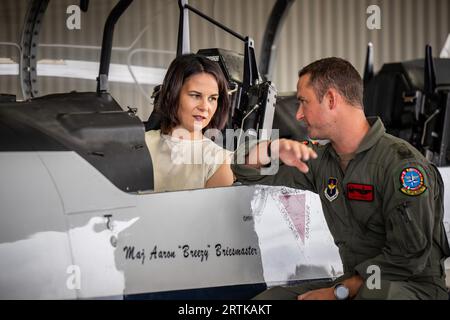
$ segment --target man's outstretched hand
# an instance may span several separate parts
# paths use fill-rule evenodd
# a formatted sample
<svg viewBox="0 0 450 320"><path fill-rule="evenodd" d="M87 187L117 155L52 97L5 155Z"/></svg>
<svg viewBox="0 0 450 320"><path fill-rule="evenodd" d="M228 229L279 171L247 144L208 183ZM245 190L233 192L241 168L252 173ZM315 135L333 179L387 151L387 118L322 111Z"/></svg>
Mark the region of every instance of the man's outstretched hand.
<svg viewBox="0 0 450 320"><path fill-rule="evenodd" d="M304 144L297 141L286 139L279 139L273 141L270 146L271 150L271 154L272 158L278 158L286 165L295 167L303 173L307 173L309 169L305 162L309 161L311 159L317 159L317 153L313 149L309 147Z"/></svg>

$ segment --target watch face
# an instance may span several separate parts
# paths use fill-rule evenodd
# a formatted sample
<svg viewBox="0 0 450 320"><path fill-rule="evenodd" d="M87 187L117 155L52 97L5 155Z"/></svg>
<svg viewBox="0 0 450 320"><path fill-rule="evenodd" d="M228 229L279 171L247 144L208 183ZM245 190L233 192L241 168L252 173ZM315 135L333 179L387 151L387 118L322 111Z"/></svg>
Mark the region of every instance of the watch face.
<svg viewBox="0 0 450 320"><path fill-rule="evenodd" d="M340 284L335 287L335 295L338 300L344 300L348 298L349 294L349 289L343 285L341 284Z"/></svg>

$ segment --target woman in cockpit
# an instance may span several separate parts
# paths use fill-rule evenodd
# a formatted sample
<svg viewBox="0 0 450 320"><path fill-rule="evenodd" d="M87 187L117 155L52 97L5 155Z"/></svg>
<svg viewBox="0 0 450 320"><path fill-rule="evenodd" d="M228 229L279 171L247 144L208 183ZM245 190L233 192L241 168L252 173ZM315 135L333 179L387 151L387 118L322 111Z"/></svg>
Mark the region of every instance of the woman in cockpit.
<svg viewBox="0 0 450 320"><path fill-rule="evenodd" d="M227 90L227 82L218 64L202 56L194 54L178 56L170 65L155 103L155 109L161 119L161 130L151 130L145 133L146 142L152 158L154 175L154 191L169 191L211 187L227 186L233 184L233 175L230 167L231 153L203 135L207 131L214 128L217 133L225 126L230 108L230 102Z"/></svg>

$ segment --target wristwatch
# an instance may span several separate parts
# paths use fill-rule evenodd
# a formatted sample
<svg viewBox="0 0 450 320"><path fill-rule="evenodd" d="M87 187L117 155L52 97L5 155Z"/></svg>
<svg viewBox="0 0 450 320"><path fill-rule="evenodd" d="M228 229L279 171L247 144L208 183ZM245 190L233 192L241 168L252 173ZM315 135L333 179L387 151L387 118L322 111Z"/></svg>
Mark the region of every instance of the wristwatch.
<svg viewBox="0 0 450 320"><path fill-rule="evenodd" d="M345 300L349 298L349 290L344 284L340 283L339 283L334 286L334 294L337 300Z"/></svg>

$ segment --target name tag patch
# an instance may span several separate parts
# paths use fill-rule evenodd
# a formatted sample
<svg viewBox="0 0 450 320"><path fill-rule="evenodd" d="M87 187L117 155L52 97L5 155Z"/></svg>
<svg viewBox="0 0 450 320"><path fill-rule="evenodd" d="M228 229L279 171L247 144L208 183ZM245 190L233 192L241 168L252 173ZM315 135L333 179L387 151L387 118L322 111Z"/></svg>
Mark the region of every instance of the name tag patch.
<svg viewBox="0 0 450 320"><path fill-rule="evenodd" d="M370 202L374 200L374 193L373 186L371 185L360 184L354 183L348 183L347 186L347 197L349 200L368 201Z"/></svg>

